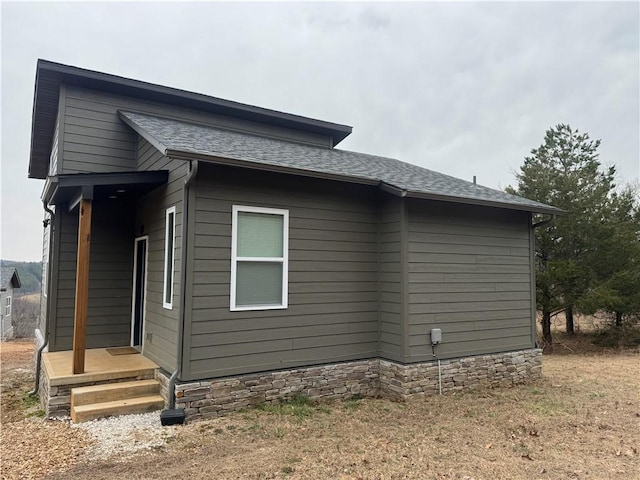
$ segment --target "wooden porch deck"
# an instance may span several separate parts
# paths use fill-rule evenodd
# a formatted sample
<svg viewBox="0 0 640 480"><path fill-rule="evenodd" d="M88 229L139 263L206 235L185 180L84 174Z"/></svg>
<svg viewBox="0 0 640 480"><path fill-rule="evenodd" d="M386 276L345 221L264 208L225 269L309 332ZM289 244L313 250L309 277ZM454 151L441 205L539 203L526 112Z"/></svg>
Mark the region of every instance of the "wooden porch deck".
<svg viewBox="0 0 640 480"><path fill-rule="evenodd" d="M114 355L108 352L108 348L90 349L85 351L85 372L81 374L72 374L73 358L73 351L46 352L42 353L42 363L49 380L49 386L70 386L81 384L108 382L120 379L142 376L158 368L158 365L141 354L137 353Z"/></svg>

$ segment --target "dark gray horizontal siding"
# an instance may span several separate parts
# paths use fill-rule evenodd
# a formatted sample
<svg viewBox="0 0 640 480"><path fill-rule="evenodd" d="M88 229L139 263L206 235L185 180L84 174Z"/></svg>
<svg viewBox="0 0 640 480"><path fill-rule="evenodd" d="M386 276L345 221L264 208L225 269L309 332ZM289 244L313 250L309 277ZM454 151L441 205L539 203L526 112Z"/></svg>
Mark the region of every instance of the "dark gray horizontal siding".
<svg viewBox="0 0 640 480"><path fill-rule="evenodd" d="M219 376L377 356L378 348L377 215L373 190L336 183L302 179L274 174L255 175L249 171L201 166L196 193L192 312L188 345L189 378ZM230 312L231 222L233 204L287 209L289 213L289 308L282 310Z"/></svg>
<svg viewBox="0 0 640 480"><path fill-rule="evenodd" d="M377 302L368 302L352 301L350 302L334 302L327 304L320 303L313 305L306 304L290 306L284 310L268 310L260 313L260 319L265 318L274 318L297 317L308 314L306 312L311 311L315 314L320 315L352 314L357 315L367 313L367 321L371 321L373 315L377 316ZM256 311L224 312L225 308L218 307L222 303L214 299L207 300L203 297L194 297L193 322L208 322L212 320L225 320L234 318L243 319L247 319L256 318ZM229 310L228 302L225 310ZM215 317L211 314L215 309ZM203 298L198 302L197 298ZM289 299L292 300L291 294ZM338 284L335 288L339 288Z"/></svg>
<svg viewBox="0 0 640 480"><path fill-rule="evenodd" d="M428 298L417 300L412 304L410 304L409 311L410 314L439 313L470 312L483 311L487 310L494 311L510 310L526 308L530 305L528 300L512 300L490 301L472 301L467 299L467 295L460 294L458 302L446 302L448 303L434 301L430 302Z"/></svg>
<svg viewBox="0 0 640 480"><path fill-rule="evenodd" d="M403 355L402 304L403 298L401 264L402 259L401 250L401 212L402 204L399 198L386 194L380 194L379 231L378 239L379 255L379 311L380 333L380 355L385 358L400 361Z"/></svg>
<svg viewBox="0 0 640 480"><path fill-rule="evenodd" d="M422 361L431 358L430 329L442 328L443 342L438 348L439 357L446 358L512 350L531 347L531 266L529 240L529 217L527 213L479 207L449 205L437 202L411 201L409 205L408 266L409 361Z"/></svg>
<svg viewBox="0 0 640 480"><path fill-rule="evenodd" d="M460 275L496 274L502 273L511 274L528 274L528 265L515 264L517 265L491 263L491 261L481 262L480 261L475 264L459 264L446 262L439 263L419 263L417 262L409 264L409 274L432 273L443 273L445 280L456 278L461 278Z"/></svg>
<svg viewBox="0 0 640 480"><path fill-rule="evenodd" d="M356 332L370 324L370 312L347 312L328 315L321 312L308 314L302 317L291 315L265 317L260 320L260 326L267 330L297 328L301 327L312 330L313 328L328 329L332 331ZM249 314L244 316L217 320L213 322L209 321L195 322L192 326L192 334L199 335L230 333L255 330L255 322Z"/></svg>
<svg viewBox="0 0 640 480"><path fill-rule="evenodd" d="M530 282L497 283L487 282L487 276L477 278L484 281L474 282L449 282L445 283L439 282L414 282L409 285L409 294L422 293L432 293L467 292L471 293L484 292L520 292L529 291L530 286ZM496 276L496 280L505 280L500 276Z"/></svg>
<svg viewBox="0 0 640 480"><path fill-rule="evenodd" d="M92 216L89 275L88 315L87 320L87 348L93 348L128 345L130 340L132 270L133 249L131 240L133 232L133 212L129 204L111 201L94 202ZM52 341L52 350L66 350L72 347L75 301L75 286L77 255L77 237L78 215L59 211L62 232L58 252L57 289L55 324Z"/></svg>
<svg viewBox="0 0 640 480"><path fill-rule="evenodd" d="M220 373L228 372L232 374L237 370L239 365L252 365L251 370L256 372L296 367L302 365L310 365L351 360L374 357L376 356L376 349L368 344L360 342L346 345L325 346L301 349L293 349L291 343L285 340L275 345L269 345L273 350L266 348L257 348L258 351L248 350L243 344L235 350L236 354L231 356L217 356L215 362L216 368ZM211 355L215 349L210 349L203 359L192 359L190 364L192 372L207 372L211 365ZM202 373L201 378L205 378Z"/></svg>
<svg viewBox="0 0 640 480"><path fill-rule="evenodd" d="M136 135L119 119L117 111L120 109L167 116L240 131L327 147L331 146L330 138L313 134L266 125L259 124L160 104L66 85L64 116L65 137L63 144L62 169L61 173L80 173L136 170L136 160L140 155L136 148Z"/></svg>
<svg viewBox="0 0 640 480"><path fill-rule="evenodd" d="M83 94L83 90L68 86L66 90L64 118L65 124L65 135L63 147L62 168L62 173L99 173L125 171L134 171L136 166L135 158L136 152L136 136L132 130L122 130L122 124L117 115L117 110L122 107L112 103L97 104L88 100ZM106 128L102 129L93 129L94 122L102 122ZM104 131L110 132L105 136Z"/></svg>
<svg viewBox="0 0 640 480"><path fill-rule="evenodd" d="M60 131L59 126L59 122L60 121L56 120L51 149L51 152L49 166L49 175L52 176L57 174L58 165L59 147L59 133Z"/></svg>
<svg viewBox="0 0 640 480"><path fill-rule="evenodd" d="M375 291L376 286L376 282L340 282L340 293L336 294L336 287L334 282L322 282L311 281L307 282L298 282L289 286L289 292L298 295L297 297L303 304L305 293L311 301L315 301L323 295L330 301L335 301L339 303L341 296L349 298L352 293L361 292L370 294L369 300L374 301L377 297L371 292ZM199 282L193 287L193 297L224 296L228 296L230 292L229 284L229 280L224 278L227 275L220 275L216 282L211 283Z"/></svg>
<svg viewBox="0 0 640 480"><path fill-rule="evenodd" d="M138 170L156 170L165 169L169 170L168 183L147 194L138 201L135 232L136 237L148 235L147 282L145 316L145 337L143 348L144 354L166 370L172 372L176 369L178 323L180 316L180 285L181 275L183 208L183 195L184 181L188 166L186 162L168 159L144 139L140 138L137 145L136 164ZM174 265L173 302L172 310L163 307L166 209L176 206L176 229Z"/></svg>

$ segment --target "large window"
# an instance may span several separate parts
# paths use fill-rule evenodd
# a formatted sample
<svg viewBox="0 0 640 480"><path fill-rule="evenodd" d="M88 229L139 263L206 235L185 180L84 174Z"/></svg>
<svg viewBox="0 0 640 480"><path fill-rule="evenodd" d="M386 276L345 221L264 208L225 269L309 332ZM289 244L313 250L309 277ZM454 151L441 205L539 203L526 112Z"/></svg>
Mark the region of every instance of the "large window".
<svg viewBox="0 0 640 480"><path fill-rule="evenodd" d="M175 236L175 227L176 211L175 206L166 210L165 223L165 251L164 274L163 303L164 308L172 309L173 295L174 273Z"/></svg>
<svg viewBox="0 0 640 480"><path fill-rule="evenodd" d="M233 206L232 233L231 288L230 308L232 311L247 310L282 309L287 307L288 273L288 210L241 206Z"/></svg>

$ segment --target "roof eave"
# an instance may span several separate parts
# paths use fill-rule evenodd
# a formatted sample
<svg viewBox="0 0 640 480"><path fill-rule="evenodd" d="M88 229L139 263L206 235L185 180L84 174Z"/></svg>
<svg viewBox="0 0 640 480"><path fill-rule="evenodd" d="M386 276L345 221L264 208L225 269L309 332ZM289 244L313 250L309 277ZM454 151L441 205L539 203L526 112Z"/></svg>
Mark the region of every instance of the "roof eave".
<svg viewBox="0 0 640 480"><path fill-rule="evenodd" d="M291 174L315 178L377 186L381 189L396 196L433 200L493 207L547 214L561 214L562 210L549 206L531 206L486 200L452 196L432 193L416 192L404 190L386 182L359 177L326 173L247 161L178 150L167 149L164 153L168 157L183 160L200 160L217 164L278 173Z"/></svg>
<svg viewBox="0 0 640 480"><path fill-rule="evenodd" d="M458 203L475 205L502 208L514 210L526 211L534 213L547 214L562 214L563 211L555 207L544 205L528 205L496 201L466 197L445 195L441 194L407 191L405 196L412 198L435 200Z"/></svg>
<svg viewBox="0 0 640 480"><path fill-rule="evenodd" d="M35 76L33 100L29 163L28 172L28 178L45 179L48 173L50 157L43 152L50 152L55 126L55 120L50 121L45 117L51 113L47 110L55 109L57 113L59 94L59 84L55 92L49 94L47 99L43 99L44 93L42 84L45 80L40 65L41 60L38 60ZM62 79L48 79L52 80L54 85Z"/></svg>

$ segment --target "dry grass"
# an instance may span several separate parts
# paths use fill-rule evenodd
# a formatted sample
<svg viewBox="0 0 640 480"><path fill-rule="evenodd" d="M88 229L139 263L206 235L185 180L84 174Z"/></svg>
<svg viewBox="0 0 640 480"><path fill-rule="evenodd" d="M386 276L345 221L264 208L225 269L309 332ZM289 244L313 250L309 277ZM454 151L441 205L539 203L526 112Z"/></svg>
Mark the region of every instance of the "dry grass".
<svg viewBox="0 0 640 480"><path fill-rule="evenodd" d="M627 352L630 350L623 348L602 347L594 344L594 334L612 325L612 319L605 314L600 313L596 315L591 316L576 314L574 318L574 327L576 335L568 335L566 332L566 320L563 312L551 318L552 322L551 326L553 342L553 354L558 355L591 354L595 355L610 354ZM542 336L540 321L538 321L538 341L540 345L544 344ZM635 353L640 353L640 349L635 349Z"/></svg>
<svg viewBox="0 0 640 480"><path fill-rule="evenodd" d="M401 404L381 399L359 399L315 405L301 400L290 405L252 410L209 421L187 425L163 447L154 452L120 461L116 458L100 463L85 461L80 456L57 466L57 472L41 478L143 479L168 478L264 479L271 478L308 479L548 479L636 479L640 470L640 404L639 354L628 353L590 354L544 356L544 379L531 384L509 388L483 389L457 394L420 398ZM40 433L47 445L49 432L43 428ZM4 468L8 478L20 478ZM31 432L35 444L39 432ZM567 345L575 351L577 344Z"/></svg>
<svg viewBox="0 0 640 480"><path fill-rule="evenodd" d="M545 378L531 385L496 389L484 389L459 394L414 399L406 403L396 403L380 399L368 399L322 404L298 413L294 406L278 409L254 410L188 426L160 452L121 464L114 462L76 467L67 474L103 479L125 476L129 478L161 478L179 471L182 478L245 478L256 479L279 478L312 479L327 478L350 479L583 479L634 478L640 470L638 355L617 355L604 356L551 356L544 359Z"/></svg>
<svg viewBox="0 0 640 480"><path fill-rule="evenodd" d="M17 297L25 301L26 301L38 304L40 303L40 298L41 294L38 292L34 293L24 295Z"/></svg>

